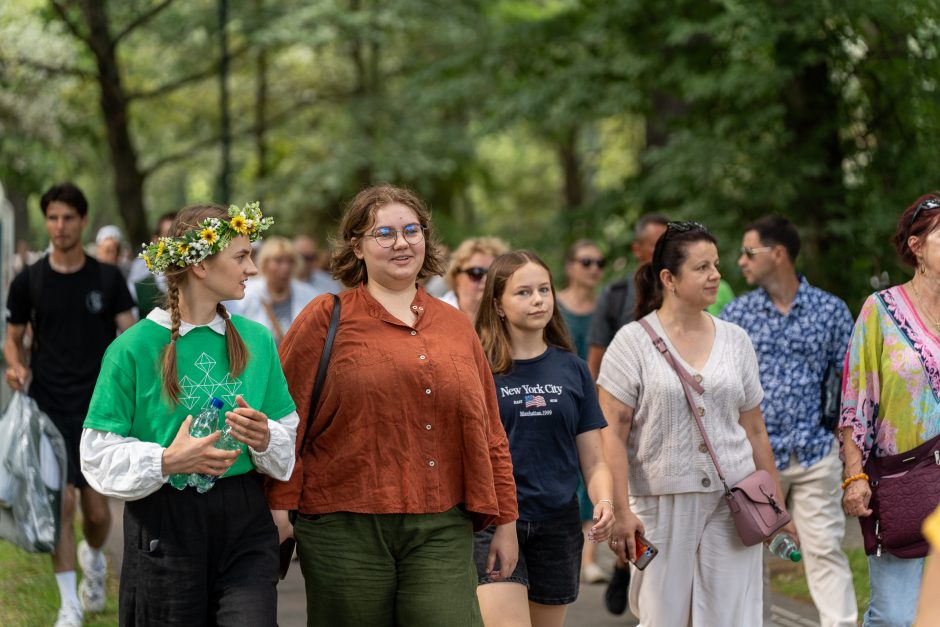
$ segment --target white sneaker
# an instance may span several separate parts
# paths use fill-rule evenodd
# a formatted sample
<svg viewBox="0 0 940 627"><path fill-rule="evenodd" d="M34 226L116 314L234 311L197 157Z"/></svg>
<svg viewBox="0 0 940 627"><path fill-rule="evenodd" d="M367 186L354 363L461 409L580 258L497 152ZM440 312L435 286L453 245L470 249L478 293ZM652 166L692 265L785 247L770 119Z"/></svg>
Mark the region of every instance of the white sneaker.
<svg viewBox="0 0 940 627"><path fill-rule="evenodd" d="M60 608L54 627L81 627L83 622L83 614L82 609L70 603L65 603Z"/></svg>
<svg viewBox="0 0 940 627"><path fill-rule="evenodd" d="M582 574L582 580L588 584L603 583L608 581L608 577L606 572L601 567L596 564L590 564L584 568Z"/></svg>
<svg viewBox="0 0 940 627"><path fill-rule="evenodd" d="M97 561L93 556L92 550L84 540L78 545L78 560L83 572L83 575L78 588L79 597L84 611L92 613L104 611L106 595L106 583L107 565L104 556L100 552Z"/></svg>

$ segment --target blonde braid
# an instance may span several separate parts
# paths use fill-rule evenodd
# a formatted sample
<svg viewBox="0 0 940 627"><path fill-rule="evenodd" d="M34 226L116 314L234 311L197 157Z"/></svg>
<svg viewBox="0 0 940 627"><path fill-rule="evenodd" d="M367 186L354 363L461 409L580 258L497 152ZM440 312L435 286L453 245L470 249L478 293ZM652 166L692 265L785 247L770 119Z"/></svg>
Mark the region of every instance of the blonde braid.
<svg viewBox="0 0 940 627"><path fill-rule="evenodd" d="M170 342L164 352L162 373L164 389L174 404L178 404L180 391L177 370L177 357L176 342L180 336L179 331L181 323L181 318L179 306L179 282L176 276L167 274L166 279L167 289L166 306L171 318Z"/></svg>

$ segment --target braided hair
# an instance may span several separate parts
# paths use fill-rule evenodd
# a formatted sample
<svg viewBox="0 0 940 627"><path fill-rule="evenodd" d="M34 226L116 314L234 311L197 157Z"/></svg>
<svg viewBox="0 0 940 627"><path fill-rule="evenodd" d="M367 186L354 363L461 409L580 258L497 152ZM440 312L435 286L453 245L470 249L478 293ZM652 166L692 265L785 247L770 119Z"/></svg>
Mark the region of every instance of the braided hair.
<svg viewBox="0 0 940 627"><path fill-rule="evenodd" d="M180 388L178 379L176 343L180 336L181 317L179 304L180 298L180 286L191 279L189 266L165 274L167 290L164 306L171 318L170 341L163 353L162 364L163 389L175 405L179 402ZM218 302L216 310L225 321L226 330L225 335L231 375L234 378L240 375L246 367L249 355L247 347L231 320L230 314L222 304ZM171 236L177 237L194 228L206 218L214 217L228 219L227 209L218 205L194 205L181 210L174 221L170 231Z"/></svg>

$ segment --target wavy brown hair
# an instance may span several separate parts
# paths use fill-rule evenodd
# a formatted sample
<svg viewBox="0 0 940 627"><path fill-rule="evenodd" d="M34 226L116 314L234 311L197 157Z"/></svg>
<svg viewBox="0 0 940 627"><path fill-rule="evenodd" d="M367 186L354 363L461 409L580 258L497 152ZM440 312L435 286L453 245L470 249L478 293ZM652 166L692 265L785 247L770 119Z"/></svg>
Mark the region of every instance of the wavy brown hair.
<svg viewBox="0 0 940 627"><path fill-rule="evenodd" d="M167 293L164 305L171 317L170 342L164 350L162 368L163 388L175 406L179 401L180 389L178 379L176 343L180 336L179 331L181 320L179 305L180 287L190 280L191 267L187 266L166 274ZM169 236L178 237L195 228L205 219L214 217L228 220L228 211L223 206L211 204L187 206L178 213L170 230ZM222 304L217 303L217 312L224 318L226 329L225 336L231 376L236 379L244 370L249 357L248 349L232 322L230 314Z"/></svg>
<svg viewBox="0 0 940 627"><path fill-rule="evenodd" d="M548 345L573 353L574 349L570 335L559 308L551 271L542 259L531 250L518 250L503 254L496 258L489 269L476 323L476 330L480 338L492 372L496 374L504 374L512 368L511 343L506 320L498 315L496 304L502 297L509 279L517 270L529 263L533 263L545 269L549 277L554 304L551 319L543 331L545 340Z"/></svg>
<svg viewBox="0 0 940 627"><path fill-rule="evenodd" d="M419 222L425 229L425 255L423 264L417 276L418 281L442 274L445 269L444 255L431 219L431 214L422 201L410 190L386 184L381 184L362 190L350 201L345 210L341 222L338 236L333 239L334 249L331 260L331 269L333 277L348 287L356 287L368 280L365 262L356 256L355 251L364 236L374 224L377 210L391 204L401 204L413 210Z"/></svg>

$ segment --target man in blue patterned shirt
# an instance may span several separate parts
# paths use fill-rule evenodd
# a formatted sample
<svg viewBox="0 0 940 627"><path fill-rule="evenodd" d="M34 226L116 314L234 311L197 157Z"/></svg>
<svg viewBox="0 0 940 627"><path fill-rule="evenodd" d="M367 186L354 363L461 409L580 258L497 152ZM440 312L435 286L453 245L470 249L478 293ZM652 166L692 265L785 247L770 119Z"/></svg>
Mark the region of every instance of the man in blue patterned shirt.
<svg viewBox="0 0 940 627"><path fill-rule="evenodd" d="M833 432L821 424L822 384L828 367L841 371L854 322L844 301L812 285L794 269L801 243L795 226L783 217L764 217L745 228L738 264L748 284L759 287L727 304L720 317L746 329L758 355L761 383L765 394L761 408L790 513L799 533L809 587L823 626L856 626L857 608L849 562L841 546L845 529L840 487L842 468ZM765 609L770 605L765 594Z"/></svg>

